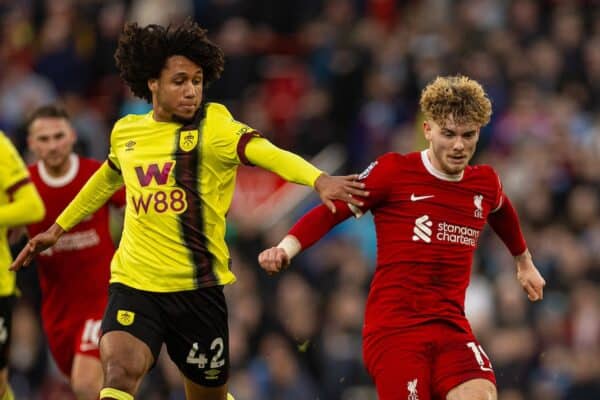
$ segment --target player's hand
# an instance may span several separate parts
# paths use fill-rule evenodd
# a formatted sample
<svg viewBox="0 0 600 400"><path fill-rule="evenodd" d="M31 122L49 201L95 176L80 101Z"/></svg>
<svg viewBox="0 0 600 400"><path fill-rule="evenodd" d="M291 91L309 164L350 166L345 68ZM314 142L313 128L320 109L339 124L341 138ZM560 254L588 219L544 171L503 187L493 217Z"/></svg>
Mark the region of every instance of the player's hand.
<svg viewBox="0 0 600 400"><path fill-rule="evenodd" d="M356 174L341 176L330 176L324 173L319 176L315 182L315 189L319 194L322 201L332 213L336 213L336 208L332 200L340 200L360 207L364 203L360 200L353 196L367 197L370 192L363 190L365 186L364 183L358 181L358 175Z"/></svg>
<svg viewBox="0 0 600 400"><path fill-rule="evenodd" d="M286 252L281 248L277 247L273 247L263 251L259 254L258 259L260 266L270 275L277 273L288 266L290 262L290 260Z"/></svg>
<svg viewBox="0 0 600 400"><path fill-rule="evenodd" d="M546 283L545 281L533 263L531 256L527 249L524 253L516 257L517 269L517 279L527 294L530 301L538 301L543 299L543 289Z"/></svg>
<svg viewBox="0 0 600 400"><path fill-rule="evenodd" d="M57 224L53 224L48 230L37 235L31 239L27 243L17 256L9 268L12 271L16 271L20 269L24 266L28 266L36 255L47 249L55 244L64 231Z"/></svg>

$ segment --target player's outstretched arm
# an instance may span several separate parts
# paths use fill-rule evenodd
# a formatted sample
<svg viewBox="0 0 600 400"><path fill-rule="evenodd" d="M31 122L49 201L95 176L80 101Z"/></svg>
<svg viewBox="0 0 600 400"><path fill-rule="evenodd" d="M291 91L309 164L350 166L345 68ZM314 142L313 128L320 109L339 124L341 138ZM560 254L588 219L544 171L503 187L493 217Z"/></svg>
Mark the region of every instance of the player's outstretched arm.
<svg viewBox="0 0 600 400"><path fill-rule="evenodd" d="M276 247L272 247L263 251L259 254L258 259L260 266L270 275L277 273L289 266L290 262L290 257L285 249L281 247L281 243ZM299 244L295 237L287 235L282 242L286 240L291 241L295 241L298 245L298 249L296 253L299 251ZM293 252L292 257L296 254Z"/></svg>
<svg viewBox="0 0 600 400"><path fill-rule="evenodd" d="M336 176L329 176L298 155L279 148L263 138L257 137L248 142L245 149L245 155L251 163L273 172L288 181L312 187L316 190L323 202L331 212L336 213L335 200L340 200L358 206L363 206L362 201L354 196L366 197L369 193L364 190L364 184L358 181L358 175Z"/></svg>
<svg viewBox="0 0 600 400"><path fill-rule="evenodd" d="M55 223L47 230L30 239L14 260L9 269L12 271L16 271L24 266L28 266L35 256L52 246L57 242L61 235L65 232L59 225Z"/></svg>
<svg viewBox="0 0 600 400"><path fill-rule="evenodd" d="M528 296L529 300L534 301L543 300L543 289L546 283L538 270L535 266L529 251L525 249L525 252L515 257L517 272L517 278L519 282Z"/></svg>
<svg viewBox="0 0 600 400"><path fill-rule="evenodd" d="M337 211L334 200L340 200L358 206L363 206L363 202L359 199L355 198L354 196L368 197L369 192L364 190L365 184L358 181L358 174L342 176L330 176L324 173L316 179L314 186L324 205L333 213Z"/></svg>
<svg viewBox="0 0 600 400"><path fill-rule="evenodd" d="M0 226L11 227L24 225L34 223L42 220L45 214L45 208L42 200L34 185L29 182L20 187L13 193L11 202L0 206Z"/></svg>
<svg viewBox="0 0 600 400"><path fill-rule="evenodd" d="M317 206L311 210L300 219L277 246L265 250L259 254L258 259L260 266L269 274L277 273L289 266L293 257L301 251L310 247L321 238L335 226L352 215L352 211L340 201L336 201L340 212L333 214L323 205Z"/></svg>
<svg viewBox="0 0 600 400"><path fill-rule="evenodd" d="M58 217L56 221L64 231L68 231L73 227L79 223L82 219L96 211L107 202L116 191L123 186L123 182L121 174L109 166L106 161L100 167L89 179L74 199L69 204Z"/></svg>
<svg viewBox="0 0 600 400"><path fill-rule="evenodd" d="M537 301L543 299L543 288L545 285L545 281L535 266L522 233L516 212L508 197L503 193L502 203L499 209L488 216L488 222L493 229L505 244L515 258L518 280L531 301Z"/></svg>

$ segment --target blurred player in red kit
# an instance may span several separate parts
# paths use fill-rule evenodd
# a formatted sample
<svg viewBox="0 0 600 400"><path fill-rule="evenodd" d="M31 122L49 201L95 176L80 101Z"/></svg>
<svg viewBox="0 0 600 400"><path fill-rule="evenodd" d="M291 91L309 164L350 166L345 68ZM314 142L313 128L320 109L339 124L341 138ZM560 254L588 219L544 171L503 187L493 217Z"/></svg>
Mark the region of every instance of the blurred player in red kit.
<svg viewBox="0 0 600 400"><path fill-rule="evenodd" d="M51 352L59 368L70 380L71 387L79 400L97 399L102 386L103 377L98 345L100 325L108 297L109 267L115 249L109 231L109 204L121 209L125 203L125 190L118 190L109 202L92 215L81 222L68 233L62 236L55 246L39 254L37 258L37 268L42 295L42 322ZM32 113L27 122L28 147L40 161L29 167L31 178L43 200L47 211L43 221L26 226L30 237L46 230L80 190L89 178L102 165L98 161L81 157L73 153L76 135L65 110L55 105L48 105L39 108Z"/></svg>
<svg viewBox="0 0 600 400"><path fill-rule="evenodd" d="M469 283L473 254L477 246L479 236L487 221L515 257L517 278L531 301L542 300L545 282L533 263L521 231L517 215L502 187L499 177L491 167L486 165L470 166L481 128L488 123L492 112L491 103L480 84L464 76L439 77L428 85L421 94L420 105L425 118L423 126L429 149L409 154L388 153L378 158L360 176L370 194L361 206L337 204L338 212L333 214L320 205L300 219L278 246L263 251L259 256L260 265L269 273L275 273L288 265L292 257L313 244L337 224L353 215L358 217L370 210L374 216L377 239L377 265L368 297L363 334L363 355L366 367L375 382L380 400L481 400L497 399L493 367L485 352L474 336L464 313L465 292Z"/></svg>

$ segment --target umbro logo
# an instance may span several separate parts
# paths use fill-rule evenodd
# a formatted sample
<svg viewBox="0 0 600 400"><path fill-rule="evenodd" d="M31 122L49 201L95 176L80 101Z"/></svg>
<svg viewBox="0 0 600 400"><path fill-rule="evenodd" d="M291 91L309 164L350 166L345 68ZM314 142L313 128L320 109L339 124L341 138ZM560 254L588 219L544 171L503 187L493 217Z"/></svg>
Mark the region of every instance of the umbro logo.
<svg viewBox="0 0 600 400"><path fill-rule="evenodd" d="M125 144L126 150L124 151L130 151L134 150L136 143L135 141L131 140L130 140Z"/></svg>
<svg viewBox="0 0 600 400"><path fill-rule="evenodd" d="M435 195L429 195L417 196L413 193L412 192L410 199L413 202L422 200L435 197L433 196Z"/></svg>

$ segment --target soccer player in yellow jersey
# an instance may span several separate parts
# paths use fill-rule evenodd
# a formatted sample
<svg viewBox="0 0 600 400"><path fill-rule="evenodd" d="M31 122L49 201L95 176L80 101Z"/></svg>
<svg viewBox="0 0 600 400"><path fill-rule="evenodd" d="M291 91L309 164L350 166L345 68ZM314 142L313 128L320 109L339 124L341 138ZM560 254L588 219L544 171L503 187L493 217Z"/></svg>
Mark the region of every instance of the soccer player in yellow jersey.
<svg viewBox="0 0 600 400"><path fill-rule="evenodd" d="M357 176L331 177L296 155L276 147L249 126L235 120L223 105L202 102L203 87L221 76L224 62L222 51L207 39L206 31L190 20L179 26L168 26L127 24L120 39L115 56L122 77L134 94L152 103L152 111L145 115L129 115L116 122L111 135L111 147L108 159L51 227L31 240L13 263L13 268L18 269L36 254L54 244L58 237L105 202L115 190L125 184L127 192L126 216L120 245L112 261L109 302L102 322L100 348L105 380L100 399L131 400L143 377L155 363L163 342L183 375L186 397L191 400L224 400L233 398L227 392L229 361L227 310L222 287L235 281L225 240L225 217L233 196L237 166L243 163L255 165L273 171L289 181L314 187L333 212L333 199L342 199L361 206L354 196L368 195L356 180Z"/></svg>
<svg viewBox="0 0 600 400"><path fill-rule="evenodd" d="M16 278L14 272L9 271L9 267L12 261L7 236L8 228L40 221L44 216L45 211L43 203L34 185L30 182L28 170L12 143L4 134L0 131L0 400L13 400L14 398L8 382L8 361L12 312L16 297Z"/></svg>

